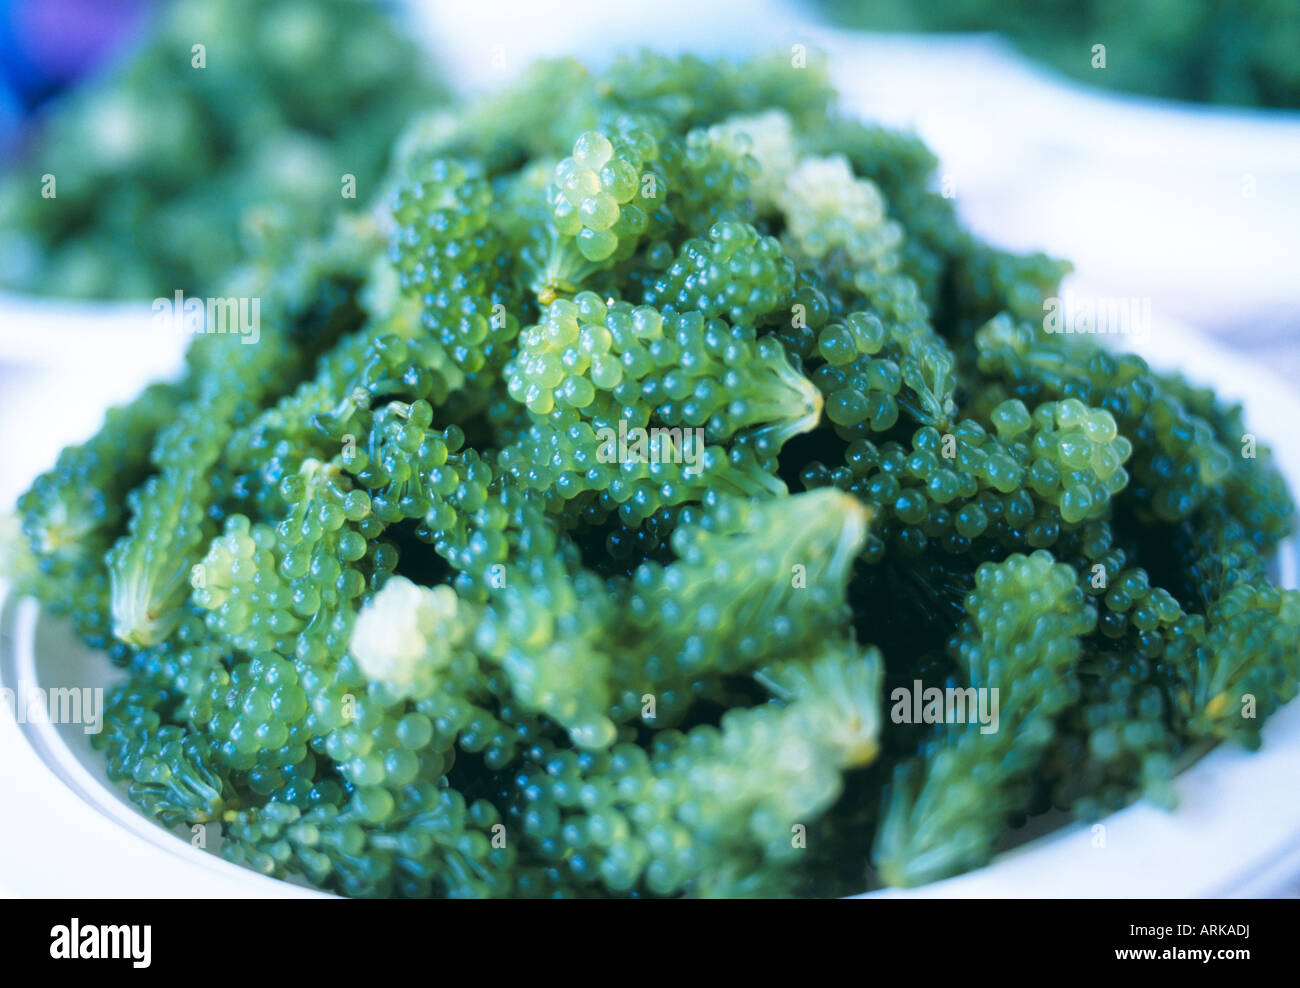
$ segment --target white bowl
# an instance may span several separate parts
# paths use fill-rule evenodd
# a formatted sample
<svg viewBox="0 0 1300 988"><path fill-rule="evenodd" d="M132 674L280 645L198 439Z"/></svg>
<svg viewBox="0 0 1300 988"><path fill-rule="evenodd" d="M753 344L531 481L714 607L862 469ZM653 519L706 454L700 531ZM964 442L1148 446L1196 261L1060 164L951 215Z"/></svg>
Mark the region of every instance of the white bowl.
<svg viewBox="0 0 1300 988"><path fill-rule="evenodd" d="M1176 779L1180 807L1170 813L1140 802L1103 820L1102 829L1072 823L998 857L987 867L915 890L884 890L876 896L1025 897L1175 897L1298 894L1300 885L1300 706L1297 700L1276 714L1265 727L1263 749L1252 754L1235 745L1221 745ZM220 837L211 827L203 850L194 846L190 831L170 832L137 811L119 787L106 782L101 758L80 725L22 724L0 711L0 893L23 896L298 897L322 893L261 876L214 856ZM1188 329L1158 322L1137 348L1155 367L1180 369L1230 399L1243 401L1248 426L1272 446L1293 490L1300 490L1300 436L1283 424L1300 421L1300 401L1279 381ZM0 612L0 685L106 687L120 674L98 654L82 646L63 623L43 617L35 603L8 595ZM1278 559L1282 583L1299 586L1296 546L1291 540Z"/></svg>

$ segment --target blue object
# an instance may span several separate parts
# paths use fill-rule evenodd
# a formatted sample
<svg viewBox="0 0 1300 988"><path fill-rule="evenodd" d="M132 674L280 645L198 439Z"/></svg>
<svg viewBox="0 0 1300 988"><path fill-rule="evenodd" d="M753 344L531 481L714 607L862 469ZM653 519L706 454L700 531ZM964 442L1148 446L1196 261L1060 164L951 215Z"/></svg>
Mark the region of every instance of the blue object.
<svg viewBox="0 0 1300 988"><path fill-rule="evenodd" d="M18 108L21 114L28 114L102 63L130 36L151 5L149 0L0 0L0 100Z"/></svg>

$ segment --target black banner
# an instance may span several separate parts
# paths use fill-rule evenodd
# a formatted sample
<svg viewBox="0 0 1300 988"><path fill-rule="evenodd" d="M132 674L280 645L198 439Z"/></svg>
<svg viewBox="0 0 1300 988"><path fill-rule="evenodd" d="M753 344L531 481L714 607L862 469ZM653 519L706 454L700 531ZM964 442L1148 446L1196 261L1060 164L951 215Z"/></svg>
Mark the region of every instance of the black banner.
<svg viewBox="0 0 1300 988"><path fill-rule="evenodd" d="M495 977L510 963L555 965L571 950L570 970L581 970L582 960L625 948L628 963L651 963L660 951L670 951L677 968L687 953L741 966L760 950L800 958L814 970L825 970L829 961L857 961L863 974L913 963L926 980L963 979L980 963L1002 971L1080 971L1203 967L1231 975L1243 965L1285 963L1294 955L1295 902L1284 900L1179 900L1071 901L872 900L805 902L624 902L620 903L494 902L229 901L0 901L0 938L11 965L76 968L80 974L109 969L128 977L239 970L252 975L367 974L423 963L430 951L457 953L468 963L484 949Z"/></svg>

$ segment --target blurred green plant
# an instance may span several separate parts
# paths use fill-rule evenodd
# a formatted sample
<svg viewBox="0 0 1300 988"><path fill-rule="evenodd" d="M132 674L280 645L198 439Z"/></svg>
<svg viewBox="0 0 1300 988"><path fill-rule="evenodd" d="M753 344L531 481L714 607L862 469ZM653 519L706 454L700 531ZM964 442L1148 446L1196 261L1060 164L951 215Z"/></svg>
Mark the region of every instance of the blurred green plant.
<svg viewBox="0 0 1300 988"><path fill-rule="evenodd" d="M18 291L69 297L130 298L200 292L215 283L247 250L250 231L273 225L309 235L322 232L339 209L376 196L391 142L411 113L442 96L416 45L403 37L382 6L362 0L185 0L163 7L142 45L129 56L55 105L0 183L0 285Z"/></svg>
<svg viewBox="0 0 1300 988"><path fill-rule="evenodd" d="M881 31L942 32L998 31L1013 40L1026 54L1076 78L1108 88L1173 99L1246 106L1300 108L1300 6L1289 0L1145 0L1141 4L1116 0L949 0L919 5L908 0L878 0L866 4L853 0L812 0L832 21L851 27ZM1094 45L1105 45L1105 66L1095 65Z"/></svg>

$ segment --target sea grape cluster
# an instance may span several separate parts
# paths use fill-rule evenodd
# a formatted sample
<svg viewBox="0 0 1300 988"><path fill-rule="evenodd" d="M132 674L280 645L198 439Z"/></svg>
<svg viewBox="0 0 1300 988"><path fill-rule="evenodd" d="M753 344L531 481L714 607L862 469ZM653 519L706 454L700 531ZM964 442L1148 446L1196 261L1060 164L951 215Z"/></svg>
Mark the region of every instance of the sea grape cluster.
<svg viewBox="0 0 1300 988"><path fill-rule="evenodd" d="M965 234L934 184L934 160L917 140L841 117L820 68L770 59L735 65L641 54L594 76L573 62L541 63L507 91L412 124L385 203L316 239L274 245L231 277L271 314L255 347L219 335L196 338L182 379L151 388L37 480L21 502L27 587L126 670L99 739L114 777L160 822L218 825L225 855L255 870L355 896L705 896L833 894L932 881L984 864L1026 818L1057 808L1091 819L1142 795L1168 805L1176 769L1216 740L1258 741L1262 718L1295 695L1300 674L1300 595L1271 583L1268 558L1293 526L1293 504L1265 446L1245 443L1241 412L1129 355L1034 324L1065 268L1049 258L1002 253ZM914 685L1000 695L998 725L887 716Z"/></svg>

